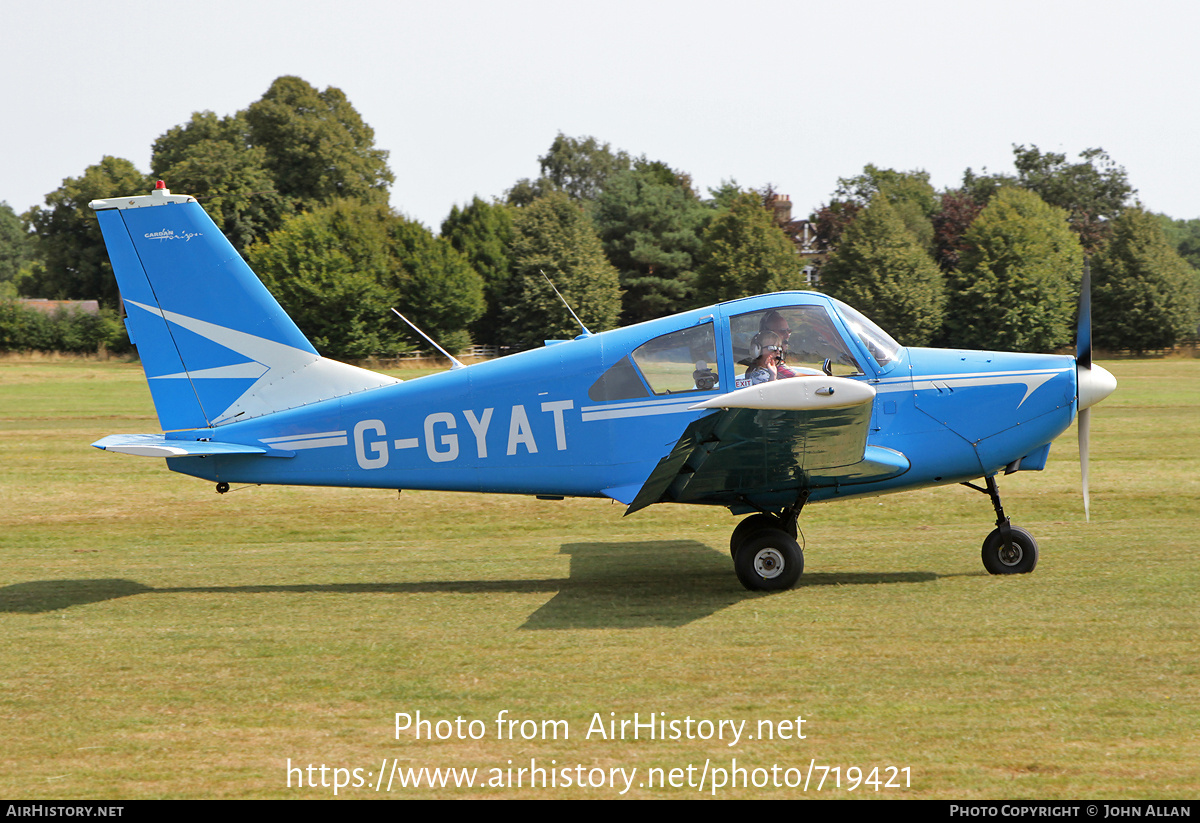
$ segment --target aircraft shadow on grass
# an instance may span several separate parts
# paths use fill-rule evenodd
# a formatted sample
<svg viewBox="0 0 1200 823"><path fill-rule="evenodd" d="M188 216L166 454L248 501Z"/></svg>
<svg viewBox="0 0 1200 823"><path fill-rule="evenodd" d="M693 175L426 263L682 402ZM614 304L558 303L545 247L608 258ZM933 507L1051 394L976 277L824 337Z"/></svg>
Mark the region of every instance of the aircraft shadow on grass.
<svg viewBox="0 0 1200 823"><path fill-rule="evenodd" d="M727 557L697 541L652 541L639 543L576 543L563 545L560 552L570 556L569 577L532 580L429 581L406 583L348 583L242 586L153 587L131 580L116 578L29 581L0 587L0 613L37 614L143 594L235 593L246 594L291 592L423 594L555 593L552 598L531 614L521 629L637 628L682 626L744 600L768 596L743 590L729 579ZM828 585L857 585L930 582L941 576L928 572L901 573L812 573L803 575L796 589Z"/></svg>

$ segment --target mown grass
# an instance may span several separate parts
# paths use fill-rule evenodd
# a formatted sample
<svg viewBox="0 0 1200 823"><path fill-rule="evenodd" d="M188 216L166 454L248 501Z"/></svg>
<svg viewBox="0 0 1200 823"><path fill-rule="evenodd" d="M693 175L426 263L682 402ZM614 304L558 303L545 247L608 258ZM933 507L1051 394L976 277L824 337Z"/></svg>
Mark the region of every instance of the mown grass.
<svg viewBox="0 0 1200 823"><path fill-rule="evenodd" d="M0 360L0 795L12 798L328 797L330 788L288 788L287 762L377 771L386 757L407 766L501 768L538 765L639 768L630 796L693 797L696 788L642 788L647 768L758 767L910 767L912 787L881 790L877 796L926 798L1179 798L1200 792L1200 663L1197 652L1200 527L1200 360L1112 361L1121 388L1092 415L1092 523L1083 523L1073 431L1054 446L1047 470L1001 479L1007 511L1040 539L1042 559L1033 575L995 579L981 569L978 546L993 524L988 498L960 486L812 507L802 517L808 569L796 590L769 596L746 593L733 575L726 542L736 521L721 510L659 505L628 519L609 503L409 492L253 487L218 497L206 483L166 472L159 461L104 453L87 446L105 433L158 430L139 367L121 362ZM803 740L608 740L584 737L594 716L749 720L805 719ZM393 713L419 711L424 718L486 722L483 740L396 740ZM392 790L392 797L615 797L612 788L526 788ZM495 718L502 709L513 719L567 720L569 740L497 740ZM872 787L830 789L767 788L723 788L720 797L876 796ZM340 797L383 797L364 787L341 790Z"/></svg>

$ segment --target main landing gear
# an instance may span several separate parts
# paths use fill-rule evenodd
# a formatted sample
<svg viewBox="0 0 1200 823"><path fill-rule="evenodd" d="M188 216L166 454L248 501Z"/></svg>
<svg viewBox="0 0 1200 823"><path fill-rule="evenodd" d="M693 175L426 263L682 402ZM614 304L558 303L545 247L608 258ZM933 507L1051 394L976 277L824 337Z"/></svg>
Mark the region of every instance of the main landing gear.
<svg viewBox="0 0 1200 823"><path fill-rule="evenodd" d="M797 519L806 499L802 498L793 506L778 514L758 513L745 518L734 530L730 539L730 549L738 578L745 588L752 591L777 591L792 588L799 579L804 567L803 551L797 540ZM1032 573L1038 563L1038 544L1027 530L1012 525L1004 513L995 477L987 476L983 487L967 482L961 484L990 496L997 517L996 527L983 542L981 554L983 565L991 575Z"/></svg>
<svg viewBox="0 0 1200 823"><path fill-rule="evenodd" d="M1033 572L1038 560L1038 543L1028 531L1010 525L1009 517L1005 517L994 477L985 477L986 489L971 483L961 484L989 495L997 515L997 528L992 531L983 542L981 555L984 567L991 574L1017 574Z"/></svg>
<svg viewBox="0 0 1200 823"><path fill-rule="evenodd" d="M802 573L804 563L803 552L797 540L797 521L800 507L796 506L779 515L761 513L752 515L741 522L735 529L730 538L730 549L737 575L744 588L753 591L779 591L793 587Z"/></svg>

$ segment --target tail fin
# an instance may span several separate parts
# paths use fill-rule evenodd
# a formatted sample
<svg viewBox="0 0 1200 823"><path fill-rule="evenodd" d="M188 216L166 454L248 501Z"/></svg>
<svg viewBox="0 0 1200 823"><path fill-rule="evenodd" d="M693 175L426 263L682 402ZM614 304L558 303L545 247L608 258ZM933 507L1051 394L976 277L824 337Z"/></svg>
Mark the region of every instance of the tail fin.
<svg viewBox="0 0 1200 823"><path fill-rule="evenodd" d="M220 425L396 382L393 378L322 358L192 196L172 195L162 184L150 195L91 201L96 211L127 313L126 324L132 342L137 346L162 428L167 431Z"/></svg>

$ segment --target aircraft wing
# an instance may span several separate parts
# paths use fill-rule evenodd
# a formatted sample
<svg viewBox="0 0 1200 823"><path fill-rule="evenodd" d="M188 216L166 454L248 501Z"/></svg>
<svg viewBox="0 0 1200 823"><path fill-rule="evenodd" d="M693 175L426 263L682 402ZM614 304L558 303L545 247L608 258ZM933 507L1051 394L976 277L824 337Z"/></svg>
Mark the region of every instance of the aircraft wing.
<svg viewBox="0 0 1200 823"><path fill-rule="evenodd" d="M702 503L735 505L757 500L772 506L776 500L794 500L802 490L831 485L868 482L898 475L909 469L909 462L899 451L866 445L875 391L870 385L858 381L821 375L797 377L744 388L697 404L693 409L713 408L719 411L691 422L668 455L661 460L630 503L627 514L658 502Z"/></svg>

